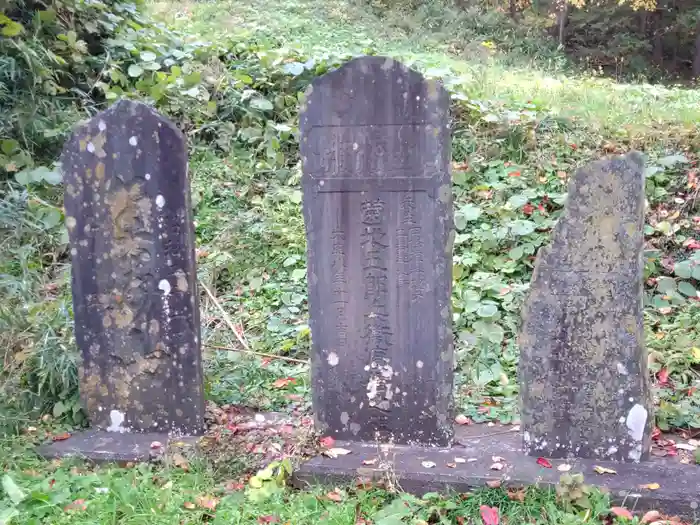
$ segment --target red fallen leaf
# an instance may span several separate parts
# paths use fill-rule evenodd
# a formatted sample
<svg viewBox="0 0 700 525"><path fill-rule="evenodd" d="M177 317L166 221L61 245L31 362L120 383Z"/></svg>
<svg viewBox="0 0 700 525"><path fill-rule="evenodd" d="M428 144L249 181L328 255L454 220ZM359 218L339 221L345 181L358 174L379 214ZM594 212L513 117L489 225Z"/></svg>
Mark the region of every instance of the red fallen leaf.
<svg viewBox="0 0 700 525"><path fill-rule="evenodd" d="M341 493L336 490L329 492L325 496L330 500L336 502L341 502L343 501L343 497Z"/></svg>
<svg viewBox="0 0 700 525"><path fill-rule="evenodd" d="M522 208L522 211L527 215L531 215L534 211L535 207L530 203L526 203Z"/></svg>
<svg viewBox="0 0 700 525"><path fill-rule="evenodd" d="M258 523L262 524L273 523L279 523L279 517L274 515L266 515L264 516L259 516L258 519Z"/></svg>
<svg viewBox="0 0 700 525"><path fill-rule="evenodd" d="M294 384L296 381L296 379L287 377L288 378L280 378L273 382L273 387L278 388L283 388L290 384Z"/></svg>
<svg viewBox="0 0 700 525"><path fill-rule="evenodd" d="M669 374L668 369L664 368L657 373L657 377L659 381L659 383L663 385L668 383Z"/></svg>
<svg viewBox="0 0 700 525"><path fill-rule="evenodd" d="M552 468L552 464L546 459L542 457L539 457L536 461L538 465L539 465L545 468Z"/></svg>
<svg viewBox="0 0 700 525"><path fill-rule="evenodd" d="M261 366L264 367L268 366L272 361L272 359L270 358L263 358L261 361Z"/></svg>
<svg viewBox="0 0 700 525"><path fill-rule="evenodd" d="M510 172L509 175L511 177L519 177L521 176L521 172L519 171L512 171L514 172Z"/></svg>
<svg viewBox="0 0 700 525"><path fill-rule="evenodd" d="M652 434L651 436L652 440L657 440L660 438L661 434L661 430L657 427L656 426L653 430Z"/></svg>
<svg viewBox="0 0 700 525"><path fill-rule="evenodd" d="M543 205L543 204L539 203L537 208L541 213L545 213L546 210L545 209Z"/></svg>
<svg viewBox="0 0 700 525"><path fill-rule="evenodd" d="M572 143L570 144L569 145L572 150L577 150L578 148L578 147L575 143Z"/></svg>
<svg viewBox="0 0 700 525"><path fill-rule="evenodd" d="M684 247L695 250L700 249L700 242L694 239L687 239L683 244Z"/></svg>
<svg viewBox="0 0 700 525"><path fill-rule="evenodd" d="M51 479L49 483L49 489L52 489L56 482L56 480L55 479Z"/></svg>
<svg viewBox="0 0 700 525"><path fill-rule="evenodd" d="M610 510L615 516L625 518L631 520L633 519L633 515L630 511L623 507L612 507Z"/></svg>
<svg viewBox="0 0 700 525"><path fill-rule="evenodd" d="M287 397L286 398L292 401L298 402L303 401L303 395L299 394L289 394L285 396Z"/></svg>
<svg viewBox="0 0 700 525"><path fill-rule="evenodd" d="M335 439L331 436L327 436L320 439L320 445L325 448L331 448L333 447L335 443Z"/></svg>
<svg viewBox="0 0 700 525"><path fill-rule="evenodd" d="M499 525L500 521L499 513L498 508L493 507L489 507L485 505L480 505L480 514L482 518L484 525Z"/></svg>
<svg viewBox="0 0 700 525"><path fill-rule="evenodd" d="M71 436L71 434L67 432L63 432L65 433L54 435L52 438L53 441L61 441L69 439Z"/></svg>
<svg viewBox="0 0 700 525"><path fill-rule="evenodd" d="M293 434L294 432L294 428L293 426L289 424L285 424L280 427L280 433L285 434Z"/></svg>
<svg viewBox="0 0 700 525"><path fill-rule="evenodd" d="M64 507L64 511L71 511L75 510L80 511L84 511L87 509L87 505L84 499L76 499L76 500L71 503L70 503Z"/></svg>

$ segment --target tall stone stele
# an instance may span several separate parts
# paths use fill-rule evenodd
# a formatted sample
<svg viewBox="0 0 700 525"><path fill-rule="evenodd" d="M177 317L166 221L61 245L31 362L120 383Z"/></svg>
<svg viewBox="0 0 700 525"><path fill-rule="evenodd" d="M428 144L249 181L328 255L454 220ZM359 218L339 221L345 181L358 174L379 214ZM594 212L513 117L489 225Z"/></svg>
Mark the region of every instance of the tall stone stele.
<svg viewBox="0 0 700 525"><path fill-rule="evenodd" d="M449 97L441 85L387 57L360 57L316 80L307 91L300 122L303 171L303 205L308 245L308 282L313 351L312 366L313 404L318 426L322 431L339 439L358 441L390 441L401 444L448 445L452 437L451 411L453 354L450 305L453 231L450 167Z"/></svg>
<svg viewBox="0 0 700 525"><path fill-rule="evenodd" d="M653 419L642 321L644 193L643 159L637 152L596 162L576 172L570 183L566 208L554 230L552 242L538 253L530 290L523 312L523 322L520 335L520 379L524 448L528 454L555 458L572 457L634 462L647 459L650 451Z"/></svg>
<svg viewBox="0 0 700 525"><path fill-rule="evenodd" d="M184 138L174 125L144 104L121 100L76 130L65 146L61 161L65 184L65 212L72 257L72 284L76 340L82 354L80 390L92 428L109 432L167 432L186 435L201 433L204 425L204 406L199 334L200 330L190 193L187 171L187 152Z"/></svg>

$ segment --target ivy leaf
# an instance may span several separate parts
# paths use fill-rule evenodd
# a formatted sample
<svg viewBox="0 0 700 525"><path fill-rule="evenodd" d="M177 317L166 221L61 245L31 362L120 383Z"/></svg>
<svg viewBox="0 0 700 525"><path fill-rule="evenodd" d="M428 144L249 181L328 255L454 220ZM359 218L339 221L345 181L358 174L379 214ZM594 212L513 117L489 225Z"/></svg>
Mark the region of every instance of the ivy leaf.
<svg viewBox="0 0 700 525"><path fill-rule="evenodd" d="M298 76L304 72L305 68L303 64L298 62L292 62L284 65L283 68L284 71L294 76Z"/></svg>
<svg viewBox="0 0 700 525"><path fill-rule="evenodd" d="M480 305L477 311L477 315L481 317L488 318L493 317L498 312L498 308L496 305L489 303L485 303Z"/></svg>
<svg viewBox="0 0 700 525"><path fill-rule="evenodd" d="M151 51L144 51L140 53L140 57L143 62L151 62L155 61L157 57L156 53L155 53Z"/></svg>
<svg viewBox="0 0 700 525"><path fill-rule="evenodd" d="M134 78L139 77L142 75L144 71L142 67L136 64L131 64L128 68L127 72L129 76Z"/></svg>
<svg viewBox="0 0 700 525"><path fill-rule="evenodd" d="M696 297L698 292L689 282L685 281L678 282L678 291L684 295L691 297Z"/></svg>
<svg viewBox="0 0 700 525"><path fill-rule="evenodd" d="M515 220L511 225L511 230L514 235L521 236L527 235L535 231L536 226L534 222L525 220Z"/></svg>
<svg viewBox="0 0 700 525"><path fill-rule="evenodd" d="M5 21L0 20L0 24L3 24L2 30L0 30L1 35L7 37L14 37L18 35L23 32L24 28L20 23L10 20L6 17L2 17L8 19Z"/></svg>
<svg viewBox="0 0 700 525"><path fill-rule="evenodd" d="M4 475L2 479L2 487L4 491L13 503L13 504L17 505L26 498L26 494L22 490L13 480L9 475Z"/></svg>
<svg viewBox="0 0 700 525"><path fill-rule="evenodd" d="M683 261L674 265L674 273L679 277L683 279L687 279L692 277L693 271L690 264L690 261Z"/></svg>
<svg viewBox="0 0 700 525"><path fill-rule="evenodd" d="M274 107L272 103L268 100L264 98L257 98L250 101L250 106L256 109L263 111L271 111Z"/></svg>

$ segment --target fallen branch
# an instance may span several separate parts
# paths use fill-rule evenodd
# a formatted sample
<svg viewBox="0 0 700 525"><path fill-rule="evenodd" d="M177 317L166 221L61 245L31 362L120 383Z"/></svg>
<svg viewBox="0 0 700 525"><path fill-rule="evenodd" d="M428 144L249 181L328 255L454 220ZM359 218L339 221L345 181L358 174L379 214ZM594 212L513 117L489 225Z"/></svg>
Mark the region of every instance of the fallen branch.
<svg viewBox="0 0 700 525"><path fill-rule="evenodd" d="M273 359L282 360L295 363L308 365L310 363L306 360L296 359L290 357L264 353L248 350L237 348L215 345L205 343L203 346L214 349L218 350L222 350L236 352L245 353L265 358Z"/></svg>
<svg viewBox="0 0 700 525"><path fill-rule="evenodd" d="M249 346L241 334L236 329L233 323L227 313L216 298L208 287L200 280L200 284L217 307L221 313L224 320L230 329L232 330L240 344L241 344L246 351L252 352Z"/></svg>

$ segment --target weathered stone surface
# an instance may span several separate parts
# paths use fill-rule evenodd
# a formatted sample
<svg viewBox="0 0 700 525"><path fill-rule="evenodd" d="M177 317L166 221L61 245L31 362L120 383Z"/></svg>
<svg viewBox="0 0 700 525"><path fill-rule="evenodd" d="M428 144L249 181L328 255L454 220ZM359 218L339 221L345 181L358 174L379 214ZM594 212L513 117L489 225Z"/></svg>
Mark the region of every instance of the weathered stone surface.
<svg viewBox="0 0 700 525"><path fill-rule="evenodd" d="M452 224L448 96L442 86L390 59L381 57L361 57L316 80L308 91L301 118L304 199L303 204L308 244L308 279L313 351L312 375L314 409L319 429L338 438L404 443L447 444L451 438L452 363L453 359L450 302L452 258Z"/></svg>
<svg viewBox="0 0 700 525"><path fill-rule="evenodd" d="M185 140L175 126L143 104L123 100L77 129L65 146L62 158L65 186L65 211L72 256L72 281L76 339L83 358L80 390L93 428L116 432L174 432L194 435L202 430L204 405L199 340L199 317L191 210Z"/></svg>
<svg viewBox="0 0 700 525"><path fill-rule="evenodd" d="M651 444L652 412L642 320L643 264L642 260L644 193L643 160L639 154L633 153L626 156L597 162L577 171L570 184L566 210L556 226L551 244L538 252L530 291L524 307L520 341L520 378L525 451L533 456L602 458L620 461L637 461L648 458Z"/></svg>
<svg viewBox="0 0 700 525"><path fill-rule="evenodd" d="M700 503L700 478L697 474L697 466L681 464L678 457L651 457L649 461L638 463L624 463L595 459L551 460L553 468L544 468L538 464L536 458L522 455L522 434L513 429L472 425L457 427L455 431L455 446L448 448L432 448L413 446L396 446L384 449L372 443L336 442L336 446L349 449L352 453L334 458L319 456L295 469L293 483L300 488L308 488L309 484L320 483L335 487L361 479L398 482L402 490L418 495L433 492L463 493L486 486L487 482L501 482L503 487L517 489L529 486L554 489L559 483L562 472L557 469L563 464L570 465L570 473L583 473L586 483L608 491L613 502L640 513L649 510L658 510L667 515L680 515L695 520ZM596 466L614 469L617 475L600 475L595 473ZM491 470L494 455L502 458L503 470ZM656 491L642 486L655 483L660 486ZM364 463L376 459L372 466ZM426 466L428 461L436 466Z"/></svg>

